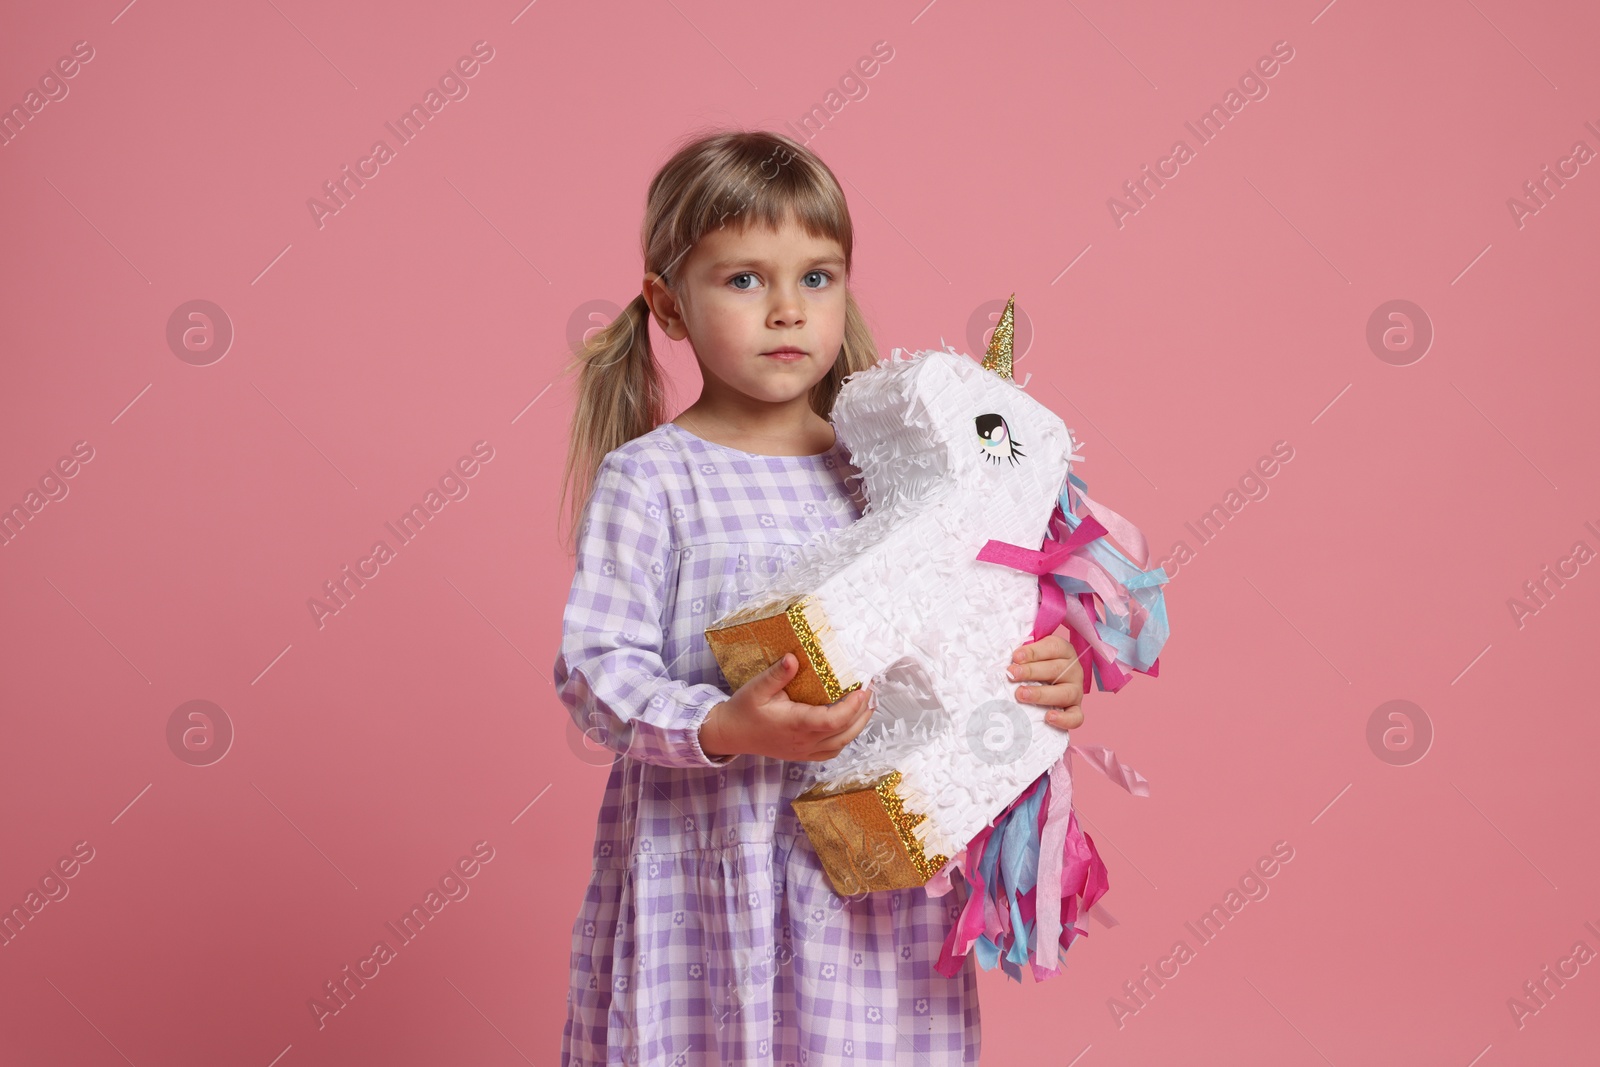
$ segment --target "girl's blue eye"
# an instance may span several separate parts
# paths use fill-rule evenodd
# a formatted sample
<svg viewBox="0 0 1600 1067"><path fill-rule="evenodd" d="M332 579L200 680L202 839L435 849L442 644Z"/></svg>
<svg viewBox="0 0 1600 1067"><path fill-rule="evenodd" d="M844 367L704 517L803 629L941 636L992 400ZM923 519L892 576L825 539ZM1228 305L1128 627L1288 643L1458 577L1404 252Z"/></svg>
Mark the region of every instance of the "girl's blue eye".
<svg viewBox="0 0 1600 1067"><path fill-rule="evenodd" d="M754 279L754 275L750 272L742 272L739 274L734 276L730 281L730 283L735 282L740 278L749 277ZM742 291L749 287L735 285L734 287Z"/></svg>
<svg viewBox="0 0 1600 1067"><path fill-rule="evenodd" d="M806 277L810 277L813 275L817 275L823 278L830 278L826 271L815 270L807 273ZM824 283L819 283L815 288L820 288Z"/></svg>

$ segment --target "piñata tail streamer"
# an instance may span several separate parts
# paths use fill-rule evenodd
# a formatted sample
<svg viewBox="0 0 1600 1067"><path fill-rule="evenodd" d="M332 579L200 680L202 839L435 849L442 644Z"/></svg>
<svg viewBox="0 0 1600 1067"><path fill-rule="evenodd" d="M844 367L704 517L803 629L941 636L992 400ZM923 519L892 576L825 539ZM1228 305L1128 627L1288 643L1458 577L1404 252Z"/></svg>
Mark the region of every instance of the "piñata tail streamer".
<svg viewBox="0 0 1600 1067"><path fill-rule="evenodd" d="M1109 888L1108 873L1090 836L1080 829L1072 807L1071 757L1075 752L1135 796L1149 796L1148 781L1103 746L1073 744L927 885L931 896L948 893L950 872L960 868L972 892L946 939L935 969L949 978L957 974L966 955L973 952L985 971L998 966L1019 983L1022 963L1030 963L1036 983L1059 974L1061 956L1087 929L1086 914ZM1162 568L1144 569L1149 556L1145 537L1129 520L1088 497L1085 483L1070 473L1040 550L1030 550L991 539L976 557L1039 575L1041 594L1032 639L1037 640L1066 624L1075 653L1092 665L1092 679L1103 691L1118 692L1136 671L1155 678L1169 629L1161 586L1169 579ZM1107 541L1107 533L1133 553L1133 560ZM1106 607L1104 621L1096 613L1096 597ZM1084 691L1090 690L1091 673L1085 672Z"/></svg>
<svg viewBox="0 0 1600 1067"><path fill-rule="evenodd" d="M1110 887L1107 871L1090 836L1079 828L1072 806L1071 756L1076 753L1135 795L1149 796L1148 781L1103 746L1071 745L1049 771L1037 778L992 824L981 831L927 886L931 896L947 893L951 871L960 869L971 890L966 903L944 942L935 970L948 977L956 975L970 952L986 971L999 965L1011 979L1021 982L1021 964L1030 963L1036 983L1060 974L1059 958L1078 937L1087 935L1087 914Z"/></svg>

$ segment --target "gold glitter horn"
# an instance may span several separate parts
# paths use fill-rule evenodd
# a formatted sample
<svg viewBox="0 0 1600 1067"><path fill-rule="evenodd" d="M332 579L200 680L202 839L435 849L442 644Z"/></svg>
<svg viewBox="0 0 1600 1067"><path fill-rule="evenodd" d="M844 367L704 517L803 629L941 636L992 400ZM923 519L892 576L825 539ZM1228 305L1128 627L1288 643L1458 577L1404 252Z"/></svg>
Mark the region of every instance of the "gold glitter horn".
<svg viewBox="0 0 1600 1067"><path fill-rule="evenodd" d="M993 334L986 354L982 361L982 366L1009 380L1013 380L1014 292L1009 299Z"/></svg>

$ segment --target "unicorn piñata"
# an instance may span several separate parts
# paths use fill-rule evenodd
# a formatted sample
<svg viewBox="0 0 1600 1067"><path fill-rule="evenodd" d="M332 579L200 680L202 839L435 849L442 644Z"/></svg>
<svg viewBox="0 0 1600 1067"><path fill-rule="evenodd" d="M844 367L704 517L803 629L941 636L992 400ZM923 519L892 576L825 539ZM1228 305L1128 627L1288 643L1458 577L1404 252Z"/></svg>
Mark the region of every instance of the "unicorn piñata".
<svg viewBox="0 0 1600 1067"><path fill-rule="evenodd" d="M705 631L729 685L736 688L790 651L801 667L786 691L792 700L824 705L870 683L876 704L868 724L836 757L817 765L817 782L793 802L795 811L838 893L925 886L935 896L949 892L949 874L959 867L973 892L949 934L937 967L952 976L973 945L985 970L998 964L1020 982L1020 963L1031 960L1036 980L1056 975L1058 952L1087 930L1073 925L1108 888L1105 867L1072 812L1069 756L1074 750L1135 795L1149 795L1146 780L1101 746L1070 745L1067 731L1044 723L1045 708L1018 703L1005 673L1015 646L1066 627L1085 670L1084 687L1116 692L1136 671L1155 677L1167 632L1162 569L1148 569L1147 543L1137 527L1089 497L1071 467L1077 445L1065 423L1012 379L1013 296L982 363L951 348L892 355L845 379L831 418L861 475L868 502L859 520L803 545L794 561ZM1133 555L1132 560L1107 541L1108 533Z"/></svg>

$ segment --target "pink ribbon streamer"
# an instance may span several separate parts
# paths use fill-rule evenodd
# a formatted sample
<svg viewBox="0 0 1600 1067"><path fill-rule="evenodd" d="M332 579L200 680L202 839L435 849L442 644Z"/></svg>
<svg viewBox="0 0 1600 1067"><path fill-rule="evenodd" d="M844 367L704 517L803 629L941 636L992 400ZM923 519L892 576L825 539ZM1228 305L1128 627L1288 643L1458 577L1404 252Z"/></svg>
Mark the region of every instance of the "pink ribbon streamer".
<svg viewBox="0 0 1600 1067"><path fill-rule="evenodd" d="M1149 556L1143 533L1121 516L1080 492L1076 493L1090 512L1063 540L1057 536L1064 532L1065 518L1058 502L1052 516L1043 549L1034 550L992 539L976 555L977 561L993 562L1039 576L1040 600L1031 637L1035 642L1063 625L1068 626L1070 642L1081 660L1092 656L1093 671L1085 670L1084 683L1086 693L1097 674L1104 690L1118 692L1132 677L1117 660L1116 654L1098 634L1093 601L1097 594L1109 613L1129 617L1130 633L1137 635L1150 617L1146 607L1090 556L1078 554L1084 546L1111 532L1099 519L1102 514L1117 531L1116 538L1132 551L1141 569ZM1088 583L1092 591L1068 597L1054 577L1055 573ZM1159 663L1153 661L1149 675L1155 676Z"/></svg>
<svg viewBox="0 0 1600 1067"><path fill-rule="evenodd" d="M1041 837L1036 899L1037 925L1036 967L1053 972L1057 968L1059 942L1062 932L1061 904L1063 863L1073 791L1069 756L1078 746L1070 745L1060 758L1049 770L1051 794Z"/></svg>
<svg viewBox="0 0 1600 1067"><path fill-rule="evenodd" d="M1061 896L1070 880L1063 869L1069 826L1076 828L1071 809L1073 793L1070 757L1075 752L1115 783L1136 796L1149 797L1149 782L1138 772L1116 758L1114 751L1105 746L1071 744L1049 771L1051 794L1040 845L1036 908L1037 914L1035 964L1036 979L1041 971L1054 972L1057 967L1059 940L1062 933ZM1094 907L1094 901L1085 900L1086 907Z"/></svg>
<svg viewBox="0 0 1600 1067"><path fill-rule="evenodd" d="M1050 796L1042 821L1039 866L1031 901L1036 935L1033 966L1036 981L1058 974L1059 942L1066 924L1080 937L1087 932L1076 927L1080 896L1083 912L1091 911L1108 887L1105 870L1090 839L1079 828L1073 813L1070 756L1075 751L1115 783L1136 796L1149 796L1148 780L1104 745L1070 745L1047 773ZM997 943L1011 932L1010 907L1001 908L984 882L980 870L985 849L991 846L994 824L1020 804L1041 784L1037 780L924 885L930 896L942 896L950 891L950 874L959 867L970 886L970 895L941 951L935 969L949 977L959 971L959 956L965 956L980 934Z"/></svg>
<svg viewBox="0 0 1600 1067"><path fill-rule="evenodd" d="M1113 750L1106 746L1090 744L1071 744L1063 757L1075 751L1110 780L1135 796L1148 797L1150 793L1148 781L1143 775L1117 758Z"/></svg>
<svg viewBox="0 0 1600 1067"><path fill-rule="evenodd" d="M1091 516L1100 521L1113 539L1121 545L1129 559L1142 570L1148 570L1149 554L1146 539L1137 526L1107 506L1091 499L1086 493L1069 482L1070 492L1084 503Z"/></svg>

